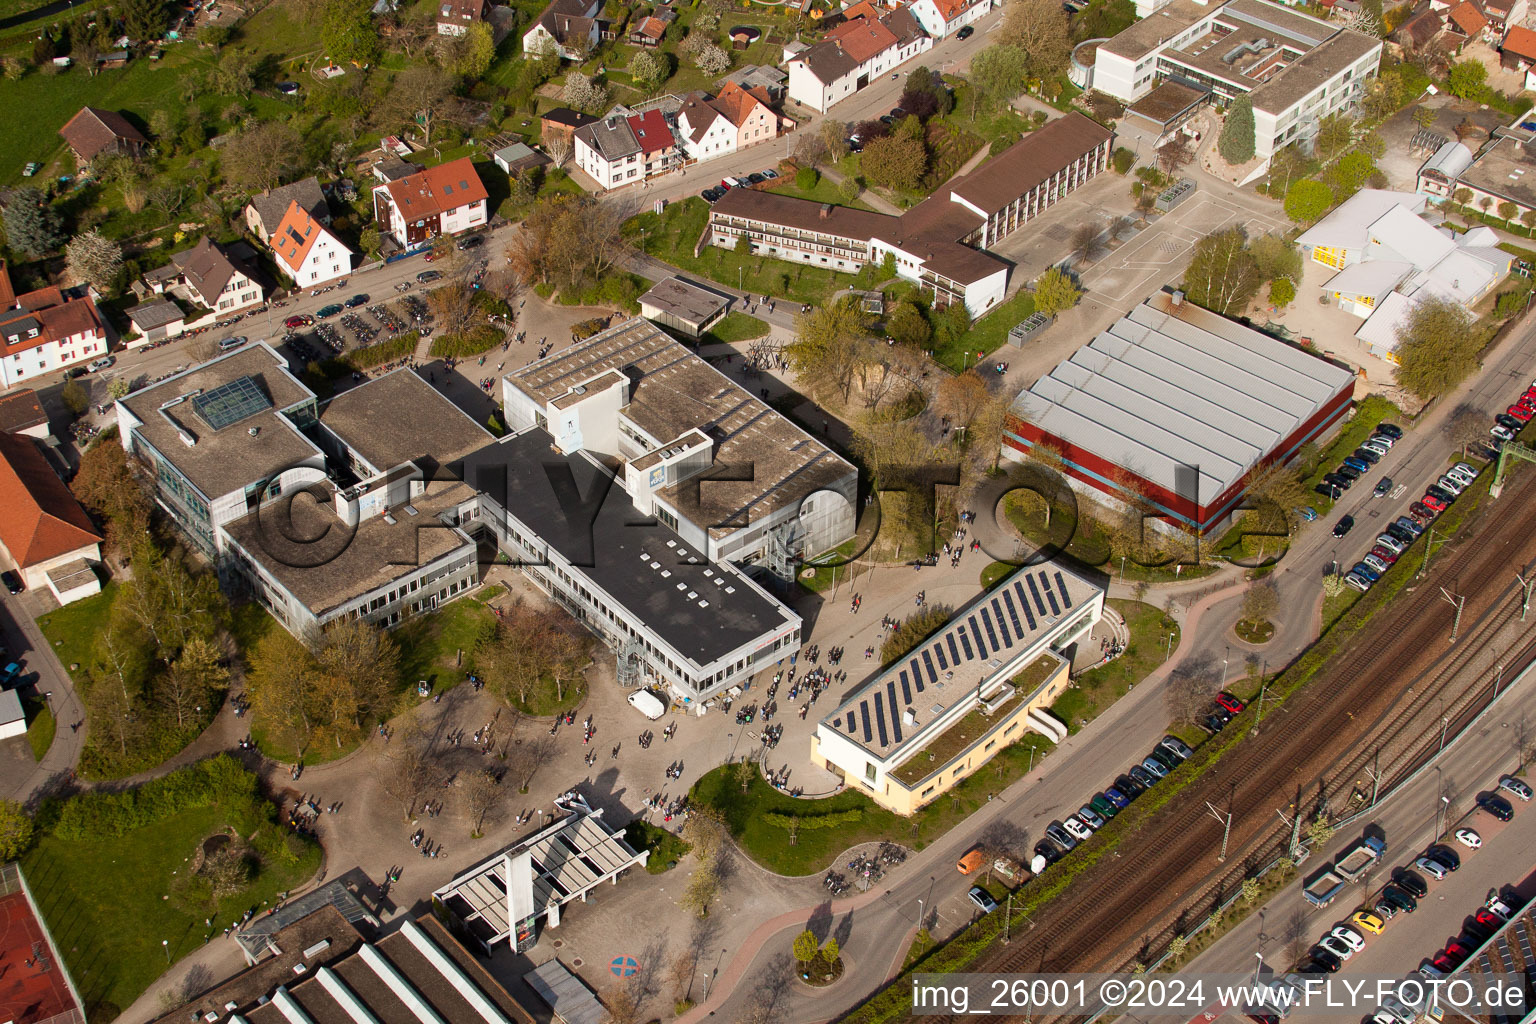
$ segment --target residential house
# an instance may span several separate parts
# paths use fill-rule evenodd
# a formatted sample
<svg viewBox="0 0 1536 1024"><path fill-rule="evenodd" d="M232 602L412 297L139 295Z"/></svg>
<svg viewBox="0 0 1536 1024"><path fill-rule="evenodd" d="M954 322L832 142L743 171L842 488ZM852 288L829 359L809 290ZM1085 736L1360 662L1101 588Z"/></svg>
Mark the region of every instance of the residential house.
<svg viewBox="0 0 1536 1024"><path fill-rule="evenodd" d="M539 55L553 50L566 60L579 60L584 58L598 42L600 31L597 16L601 8L601 0L553 0L523 35L523 55Z"/></svg>
<svg viewBox="0 0 1536 1024"><path fill-rule="evenodd" d="M1486 41L1490 34L1490 23L1473 0L1462 0L1447 11L1447 33L1459 43L1482 41Z"/></svg>
<svg viewBox="0 0 1536 1024"><path fill-rule="evenodd" d="M381 232L403 249L414 248L441 234L453 235L487 223L487 193L469 157L463 157L375 187L373 191L375 214Z"/></svg>
<svg viewBox="0 0 1536 1024"><path fill-rule="evenodd" d="M438 34L446 36L461 36L467 33L471 25L487 20L487 0L438 0L438 8L436 25Z"/></svg>
<svg viewBox="0 0 1536 1024"><path fill-rule="evenodd" d="M1489 22L1496 36L1506 33L1509 29L1523 25L1529 12L1528 0L1481 0L1481 10Z"/></svg>
<svg viewBox="0 0 1536 1024"><path fill-rule="evenodd" d="M297 202L293 201L272 236L270 243L279 270L300 289L314 287L350 274L353 253L340 240Z"/></svg>
<svg viewBox="0 0 1536 1024"><path fill-rule="evenodd" d="M759 87L747 88L728 82L721 89L712 103L736 129L736 149L741 149L777 138L779 132L780 118L773 110L769 94Z"/></svg>
<svg viewBox="0 0 1536 1024"><path fill-rule="evenodd" d="M682 152L664 114L657 108L639 114L624 115L614 112L601 120L577 130L574 135L576 164L606 190L638 182L670 171L681 164Z"/></svg>
<svg viewBox="0 0 1536 1024"><path fill-rule="evenodd" d="M133 329L133 335L126 343L130 350L151 342L174 339L186 331L187 327L184 313L177 303L167 298L156 298L125 310Z"/></svg>
<svg viewBox="0 0 1536 1024"><path fill-rule="evenodd" d="M93 567L100 562L102 537L82 507L52 468L33 437L0 432L0 505L6 512L0 519L0 551L16 568L30 589L48 588L62 605L100 591L100 582Z"/></svg>
<svg viewBox="0 0 1536 1024"><path fill-rule="evenodd" d="M141 156L148 143L144 136L119 113L92 107L83 107L59 132L74 155L78 166L86 167L102 154L122 154L135 158Z"/></svg>
<svg viewBox="0 0 1536 1024"><path fill-rule="evenodd" d="M509 175L515 175L531 167L548 165L553 162L548 156L519 141L505 147L493 153L493 162L503 171Z"/></svg>
<svg viewBox="0 0 1536 1024"><path fill-rule="evenodd" d="M598 120L590 115L564 107L555 107L543 113L540 118L541 128L540 136L546 146L558 139L573 146L575 131Z"/></svg>
<svg viewBox="0 0 1536 1024"><path fill-rule="evenodd" d="M775 107L783 101L786 93L788 75L777 67L757 65L746 65L733 71L722 80L722 85L733 83L747 90L761 90L768 98L768 102Z"/></svg>
<svg viewBox="0 0 1536 1024"><path fill-rule="evenodd" d="M238 257L233 246L227 248L211 241L205 235L194 248L173 255L171 264L145 273L143 283L154 294L174 293L191 302L221 314L232 313L263 302L265 291L244 260Z"/></svg>
<svg viewBox="0 0 1536 1024"><path fill-rule="evenodd" d="M1510 28L1505 35L1500 48L1502 67L1525 73L1524 86L1526 90L1536 89L1536 31L1518 25Z"/></svg>
<svg viewBox="0 0 1536 1024"><path fill-rule="evenodd" d="M109 343L106 326L93 300L87 296L67 296L55 285L16 296L5 264L0 260L0 388L6 388L106 355Z"/></svg>
<svg viewBox="0 0 1536 1024"><path fill-rule="evenodd" d="M630 33L628 39L631 44L649 48L659 47L668 28L676 19L675 13L667 8L657 8L655 12L637 20Z"/></svg>
<svg viewBox="0 0 1536 1024"><path fill-rule="evenodd" d="M737 130L728 117L703 93L694 93L686 98L677 117L678 141L686 158L691 161L706 160L726 155L736 150Z"/></svg>
<svg viewBox="0 0 1536 1024"><path fill-rule="evenodd" d="M387 155L374 163L371 172L375 180L380 183L386 183L415 174L423 170L423 166L403 159L394 155ZM285 205L279 216L287 210Z"/></svg>
<svg viewBox="0 0 1536 1024"><path fill-rule="evenodd" d="M899 65L932 48L933 40L924 30L909 8L902 8L877 17L858 17L848 20L828 31L822 42L785 57L789 76L788 95L799 103L823 113L835 104L851 96Z"/></svg>
<svg viewBox="0 0 1536 1024"><path fill-rule="evenodd" d="M953 34L966 25L974 23L994 8L993 0L918 0L910 5L912 13L925 31L937 40Z"/></svg>
<svg viewBox="0 0 1536 1024"><path fill-rule="evenodd" d="M1423 9L1413 14L1398 27L1390 37L1392 41L1403 47L1405 51L1416 54L1424 52L1426 48L1440 40L1445 30L1445 22L1442 14L1434 9L1432 5L1426 5Z"/></svg>
<svg viewBox="0 0 1536 1024"><path fill-rule="evenodd" d="M254 196L245 208L245 219L248 230L261 242L266 243L286 213L290 204L296 201L312 217L325 225L331 224L331 213L324 194L316 177L310 176L298 181L270 190L264 190L260 195Z"/></svg>
<svg viewBox="0 0 1536 1024"><path fill-rule="evenodd" d="M47 440L51 433L49 420L38 398L37 392L31 388L21 388L0 398L0 432L25 435L41 440Z"/></svg>

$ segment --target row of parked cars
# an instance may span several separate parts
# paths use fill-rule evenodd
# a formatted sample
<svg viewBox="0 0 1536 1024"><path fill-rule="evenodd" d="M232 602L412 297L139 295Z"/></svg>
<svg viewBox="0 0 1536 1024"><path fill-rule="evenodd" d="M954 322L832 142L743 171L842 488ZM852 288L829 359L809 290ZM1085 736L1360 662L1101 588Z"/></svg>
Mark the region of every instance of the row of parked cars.
<svg viewBox="0 0 1536 1024"><path fill-rule="evenodd" d="M1460 869L1462 854L1450 843L1434 843L1412 862L1412 867L1396 867L1375 901L1355 912L1346 923L1336 924L1313 948L1297 970L1299 974L1334 973L1365 947L1366 935L1379 935L1398 914L1411 914L1430 891L1424 876L1440 881ZM1463 935L1433 957L1425 959L1414 973L1421 980L1427 981L1447 975L1461 965L1470 955L1473 948L1489 937L1514 911L1501 902L1496 910L1491 904L1464 925ZM1499 779L1496 790L1479 794L1476 800L1478 810L1506 823L1513 817L1511 797L1524 803L1532 800L1533 789L1522 780L1506 774ZM1465 826L1453 830L1455 845L1473 852L1483 846L1482 836L1473 828ZM1402 1017L1388 1007L1368 1019L1367 1024L1408 1024L1414 1016Z"/></svg>
<svg viewBox="0 0 1536 1024"><path fill-rule="evenodd" d="M739 177L728 177L721 180L720 185L703 190L700 195L706 202L712 205L724 196L733 188L754 186L779 177L778 171L771 169L766 170Z"/></svg>
<svg viewBox="0 0 1536 1024"><path fill-rule="evenodd" d="M1373 435L1365 441L1350 455L1345 457L1337 468L1324 476L1322 481L1313 488L1322 495L1336 500L1388 453L1390 449L1402 436L1402 429L1394 424L1384 423L1379 425ZM1381 496L1391 490L1391 482L1388 478L1377 485L1376 493Z"/></svg>
<svg viewBox="0 0 1536 1024"><path fill-rule="evenodd" d="M1172 735L1163 738L1147 757L1115 778L1112 786L1094 796L1078 811L1062 820L1053 821L1044 829L1045 837L1036 844L1034 852L1048 864L1056 862L1082 842L1091 839L1094 833L1193 754L1193 749Z"/></svg>

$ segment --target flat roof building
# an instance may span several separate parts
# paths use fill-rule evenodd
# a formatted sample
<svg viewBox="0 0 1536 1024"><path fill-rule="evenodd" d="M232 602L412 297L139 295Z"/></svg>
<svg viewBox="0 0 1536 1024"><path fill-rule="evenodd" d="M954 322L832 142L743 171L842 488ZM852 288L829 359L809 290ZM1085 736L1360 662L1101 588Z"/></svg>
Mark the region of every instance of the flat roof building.
<svg viewBox="0 0 1536 1024"><path fill-rule="evenodd" d="M878 803L900 814L911 814L939 797L1032 728L1056 742L1066 734L1065 726L1044 712L1067 685L1070 660L1058 654L1089 633L1102 614L1104 587L1055 563L1021 568L955 614L945 628L859 686L819 722L812 740L812 758Z"/></svg>
<svg viewBox="0 0 1536 1024"><path fill-rule="evenodd" d="M1033 446L1044 443L1060 453L1072 486L1109 504L1147 505L1181 529L1202 533L1223 527L1242 499L1250 474L1258 467L1291 459L1303 444L1322 435L1347 412L1356 379L1349 370L1189 303L1180 294L1156 293L1014 399L1004 437L1003 456L1020 461Z"/></svg>
<svg viewBox="0 0 1536 1024"><path fill-rule="evenodd" d="M726 315L733 301L730 297L697 283L673 276L658 283L639 298L642 316L687 337L697 339Z"/></svg>
<svg viewBox="0 0 1536 1024"><path fill-rule="evenodd" d="M503 377L503 400L507 425L516 431L535 426L551 435L555 447L565 455L583 451L621 463L617 475L640 515L653 515L710 560L762 566L788 580L800 561L834 548L853 536L857 473L850 463L646 320L637 317ZM735 471L701 483L703 473L727 467L751 467L750 479Z"/></svg>
<svg viewBox="0 0 1536 1024"><path fill-rule="evenodd" d="M1128 104L1140 100L1164 81L1174 81L1205 94L1210 102L1227 107L1238 95L1248 95L1254 107L1256 155L1265 160L1282 147L1315 134L1320 119L1359 101L1380 60L1383 44L1379 39L1317 19L1268 0L1231 0L1214 8L1192 0L1139 4L1140 20L1097 47L1089 85Z"/></svg>

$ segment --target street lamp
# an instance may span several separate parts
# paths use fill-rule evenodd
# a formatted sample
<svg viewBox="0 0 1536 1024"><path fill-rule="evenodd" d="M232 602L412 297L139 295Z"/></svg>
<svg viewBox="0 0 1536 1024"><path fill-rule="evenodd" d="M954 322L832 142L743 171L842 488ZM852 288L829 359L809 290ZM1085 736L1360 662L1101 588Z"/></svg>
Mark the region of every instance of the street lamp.
<svg viewBox="0 0 1536 1024"><path fill-rule="evenodd" d="M166 956L167 964L170 965L171 961L168 946L168 940L162 939L162 946Z"/></svg>
<svg viewBox="0 0 1536 1024"><path fill-rule="evenodd" d="M1445 796L1441 796L1439 805L1437 807L1437 819L1434 839L1438 841L1442 834L1442 816L1444 812L1448 807L1449 802L1449 798Z"/></svg>

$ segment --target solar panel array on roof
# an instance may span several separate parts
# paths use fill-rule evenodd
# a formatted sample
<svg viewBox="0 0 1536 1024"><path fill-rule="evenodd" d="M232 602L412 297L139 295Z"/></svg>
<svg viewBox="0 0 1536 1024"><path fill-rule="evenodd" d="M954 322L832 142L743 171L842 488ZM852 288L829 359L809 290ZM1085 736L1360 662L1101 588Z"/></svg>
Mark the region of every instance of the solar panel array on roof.
<svg viewBox="0 0 1536 1024"><path fill-rule="evenodd" d="M982 680L1022 653L1036 633L1055 625L1080 602L1090 599L1094 591L1082 581L1074 581L1075 599L1063 572L1037 568L1018 572L994 591L983 596L955 616L941 632L859 689L827 719L833 729L875 751L890 751L916 732L911 724L903 724L903 714L922 698L931 697L948 707L958 698L936 693L961 670L980 670ZM979 680L967 674L963 686L973 690Z"/></svg>
<svg viewBox="0 0 1536 1024"><path fill-rule="evenodd" d="M194 410L210 428L216 431L272 408L272 401L253 377L247 375L229 381L193 398L192 403Z"/></svg>

